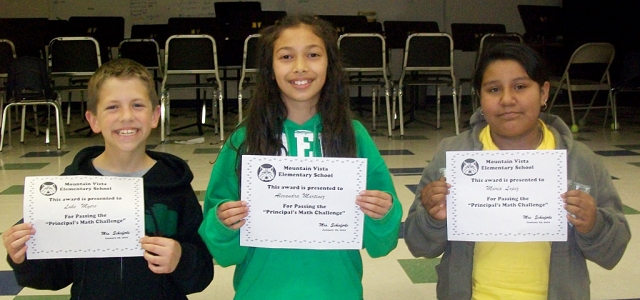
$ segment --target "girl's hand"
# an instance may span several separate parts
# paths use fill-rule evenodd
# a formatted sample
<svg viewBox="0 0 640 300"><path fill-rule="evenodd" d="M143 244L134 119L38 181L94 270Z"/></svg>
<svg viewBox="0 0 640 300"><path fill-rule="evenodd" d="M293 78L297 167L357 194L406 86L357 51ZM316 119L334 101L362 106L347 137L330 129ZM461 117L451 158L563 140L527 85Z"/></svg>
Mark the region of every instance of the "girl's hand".
<svg viewBox="0 0 640 300"><path fill-rule="evenodd" d="M242 201L230 201L219 205L217 209L217 216L220 221L226 226L231 229L236 230L243 226L245 222L244 218L248 216L249 209L246 202Z"/></svg>
<svg viewBox="0 0 640 300"><path fill-rule="evenodd" d="M385 216L390 209L392 205L392 199L391 195L385 192L380 191L376 190L367 190L360 192L356 199L356 203L360 208L366 215L374 219L379 219Z"/></svg>
<svg viewBox="0 0 640 300"><path fill-rule="evenodd" d="M26 258L26 252L27 248L26 243L35 232L31 223L24 223L15 225L2 233L3 244L6 250L8 255L15 264L19 264L23 263Z"/></svg>
<svg viewBox="0 0 640 300"><path fill-rule="evenodd" d="M147 260L149 269L154 273L159 274L168 274L173 272L176 268L181 257L181 245L176 241L170 238L153 236L155 237L146 236L140 239L141 246L145 251L142 256Z"/></svg>
<svg viewBox="0 0 640 300"><path fill-rule="evenodd" d="M596 223L597 211L595 200L588 194L579 190L571 190L561 195L561 196L565 204L565 210L568 212L567 217L568 221L581 233L588 233L592 230Z"/></svg>
<svg viewBox="0 0 640 300"><path fill-rule="evenodd" d="M445 177L442 176L440 180L431 182L422 188L421 193L421 200L422 204L431 217L436 220L441 221L446 220L447 215L446 206L446 197L449 193L449 189L451 185L447 183Z"/></svg>

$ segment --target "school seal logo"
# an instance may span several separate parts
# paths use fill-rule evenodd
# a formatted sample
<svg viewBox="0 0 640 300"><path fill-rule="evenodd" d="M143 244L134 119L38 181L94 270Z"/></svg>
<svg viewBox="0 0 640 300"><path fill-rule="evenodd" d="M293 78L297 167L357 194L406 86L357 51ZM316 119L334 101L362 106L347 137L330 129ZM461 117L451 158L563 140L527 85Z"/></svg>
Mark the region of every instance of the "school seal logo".
<svg viewBox="0 0 640 300"><path fill-rule="evenodd" d="M468 176L472 176L476 174L478 172L479 166L477 162L473 159L467 159L462 162L461 168L462 172L462 173Z"/></svg>
<svg viewBox="0 0 640 300"><path fill-rule="evenodd" d="M262 164L258 169L257 174L259 179L264 182L269 182L273 180L274 179L276 175L276 171L274 167L272 165L268 164Z"/></svg>
<svg viewBox="0 0 640 300"><path fill-rule="evenodd" d="M40 193L45 196L50 196L56 193L57 191L57 186L55 183L51 182L44 182L40 187Z"/></svg>

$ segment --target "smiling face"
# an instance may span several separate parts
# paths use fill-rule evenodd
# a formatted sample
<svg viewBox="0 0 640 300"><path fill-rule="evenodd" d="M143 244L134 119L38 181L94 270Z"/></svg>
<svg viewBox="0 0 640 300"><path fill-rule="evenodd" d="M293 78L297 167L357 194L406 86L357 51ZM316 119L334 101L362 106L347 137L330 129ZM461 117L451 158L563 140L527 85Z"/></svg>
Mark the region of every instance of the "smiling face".
<svg viewBox="0 0 640 300"><path fill-rule="evenodd" d="M144 151L146 141L152 129L157 127L160 114L159 106L153 108L147 88L139 78L122 78L112 77L105 80L98 92L96 113L87 112L86 117L94 133L102 133L104 138L106 151L115 150L126 152L140 150Z"/></svg>
<svg viewBox="0 0 640 300"><path fill-rule="evenodd" d="M310 109L312 114L316 112L316 107L326 80L328 62L325 44L321 38L314 34L310 26L303 24L298 26L283 30L274 43L273 62L274 77L281 92L281 96L288 111L306 109Z"/></svg>
<svg viewBox="0 0 640 300"><path fill-rule="evenodd" d="M538 118L541 107L545 104L549 90L549 83L545 82L542 86L530 78L523 66L515 60L495 60L488 65L483 75L480 91L481 105L484 117L490 125L493 140L498 146L501 140L508 140L515 141L520 140L525 141L533 136L538 137Z"/></svg>

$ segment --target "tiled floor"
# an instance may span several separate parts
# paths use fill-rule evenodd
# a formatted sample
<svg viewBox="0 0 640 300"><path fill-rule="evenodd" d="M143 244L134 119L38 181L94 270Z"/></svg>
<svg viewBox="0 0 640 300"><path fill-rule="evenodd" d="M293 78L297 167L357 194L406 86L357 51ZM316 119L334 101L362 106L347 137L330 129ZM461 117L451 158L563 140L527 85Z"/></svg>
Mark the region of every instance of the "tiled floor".
<svg viewBox="0 0 640 300"><path fill-rule="evenodd" d="M82 127L79 113L74 113L76 120L67 130L67 140L61 151L56 151L55 145L46 146L43 138L29 134L24 144L19 144L19 132L14 132L12 146L6 145L0 156L0 231L9 227L22 217L22 198L24 177L32 175L57 175L69 164L79 149L89 145L100 144L102 140L100 136L87 137L86 132L72 133L76 129ZM614 178L614 182L624 202L628 220L634 233L640 229L640 129L640 119L637 114L621 115L621 129L615 132L601 126L600 112L593 112L593 119L575 138L587 144L600 155ZM404 207L405 215L413 199L413 193L423 168L431 158L439 141L455 133L450 111L445 108L443 114L443 129L435 130L433 123L435 116L433 112L418 111L418 119L407 125L404 138L399 138L397 129L393 138L384 137L384 117L379 117L378 132L373 133L374 139L391 171L399 197ZM435 277L434 267L439 261L412 257L402 239L395 250L385 258L371 259L363 252L365 299L435 299ZM155 131L148 144L151 149L173 153L186 160L195 174L195 178L192 184L200 197L206 188L211 168L221 145L217 137L210 128L205 128L204 143L196 144L180 144L174 142L192 139L198 136L195 128L173 133L166 144L159 143L159 131ZM608 271L590 263L592 298L597 299L640 298L640 269L637 264L640 259L640 240L633 238L622 260L614 270ZM0 254L0 299L68 299L69 288L58 291L40 291L18 287L4 258L6 254L2 247ZM190 299L233 299L232 279L233 269L216 266L214 280L204 292L190 296ZM182 116L171 117L174 125L191 123L194 118L187 109ZM231 130L236 116L229 113L227 131ZM366 114L362 119L366 127L371 128L371 119ZM183 113L175 108L174 113Z"/></svg>

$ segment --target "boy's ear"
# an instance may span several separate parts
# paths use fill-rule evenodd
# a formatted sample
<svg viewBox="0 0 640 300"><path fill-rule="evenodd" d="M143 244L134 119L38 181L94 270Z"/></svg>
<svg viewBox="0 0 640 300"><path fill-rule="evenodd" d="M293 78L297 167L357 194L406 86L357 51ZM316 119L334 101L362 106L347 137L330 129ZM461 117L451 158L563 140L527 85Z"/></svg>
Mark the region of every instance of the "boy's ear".
<svg viewBox="0 0 640 300"><path fill-rule="evenodd" d="M93 132L97 134L101 132L100 126L99 125L97 116L90 111L86 111L85 113L85 117L89 124Z"/></svg>
<svg viewBox="0 0 640 300"><path fill-rule="evenodd" d="M161 112L161 108L160 105L157 105L153 111L152 116L151 123L151 127L153 128L157 128L157 125L158 127Z"/></svg>

